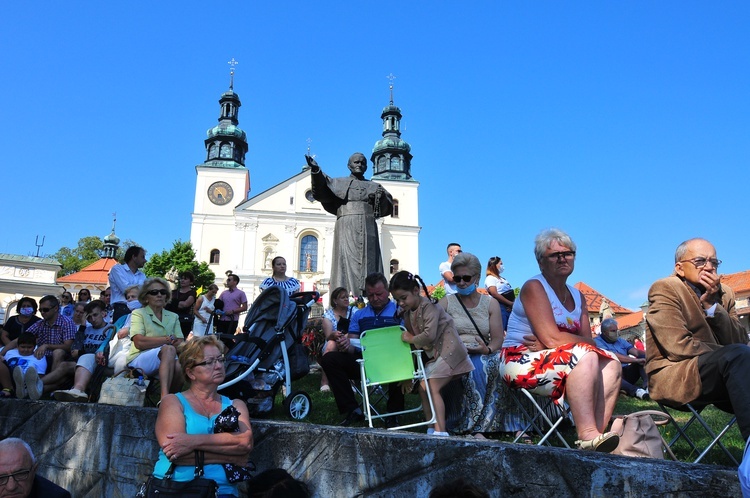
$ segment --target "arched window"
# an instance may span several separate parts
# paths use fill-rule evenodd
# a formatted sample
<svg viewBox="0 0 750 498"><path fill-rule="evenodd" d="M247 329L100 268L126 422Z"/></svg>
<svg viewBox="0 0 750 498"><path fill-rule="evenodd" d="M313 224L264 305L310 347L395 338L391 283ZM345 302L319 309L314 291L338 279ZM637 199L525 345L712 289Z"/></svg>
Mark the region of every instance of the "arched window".
<svg viewBox="0 0 750 498"><path fill-rule="evenodd" d="M398 200L394 199L393 202L393 208L392 217L394 218L398 218L399 216L399 204Z"/></svg>
<svg viewBox="0 0 750 498"><path fill-rule="evenodd" d="M221 145L220 150L220 157L223 158L231 158L232 156L232 152L231 145L226 143L225 143Z"/></svg>
<svg viewBox="0 0 750 498"><path fill-rule="evenodd" d="M216 158L218 155L218 149L216 145L217 144L212 143L209 147L208 154L208 158L211 159Z"/></svg>
<svg viewBox="0 0 750 498"><path fill-rule="evenodd" d="M391 260L390 261L390 274L392 275L399 271L399 262L397 259L393 259Z"/></svg>
<svg viewBox="0 0 750 498"><path fill-rule="evenodd" d="M299 258L299 271L304 272L317 272L318 246L318 241L316 237L312 235L305 235L301 240Z"/></svg>
<svg viewBox="0 0 750 498"><path fill-rule="evenodd" d="M220 251L217 249L213 249L210 253L210 264L219 264L220 262Z"/></svg>

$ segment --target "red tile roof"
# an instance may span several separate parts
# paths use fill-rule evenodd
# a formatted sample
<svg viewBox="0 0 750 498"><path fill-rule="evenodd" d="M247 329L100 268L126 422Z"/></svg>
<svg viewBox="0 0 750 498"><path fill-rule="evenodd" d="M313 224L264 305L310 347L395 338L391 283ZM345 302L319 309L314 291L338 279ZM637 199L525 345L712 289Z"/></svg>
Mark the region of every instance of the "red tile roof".
<svg viewBox="0 0 750 498"><path fill-rule="evenodd" d="M103 258L87 266L80 271L57 279L57 283L79 284L108 285L108 274L110 269L117 264L117 260L112 258Z"/></svg>
<svg viewBox="0 0 750 498"><path fill-rule="evenodd" d="M582 282L578 282L573 286L577 289L585 296L587 303L589 315L593 313L599 314L603 298L607 300L612 311L615 315L628 314L634 313L634 311L623 307L608 298L586 284Z"/></svg>
<svg viewBox="0 0 750 498"><path fill-rule="evenodd" d="M729 274L725 274L721 276L722 283L726 283L735 293L737 296L750 294L750 270L745 271Z"/></svg>
<svg viewBox="0 0 750 498"><path fill-rule="evenodd" d="M640 310L633 313L627 315L619 316L616 319L619 329L621 330L636 326L642 322L643 318L643 312Z"/></svg>

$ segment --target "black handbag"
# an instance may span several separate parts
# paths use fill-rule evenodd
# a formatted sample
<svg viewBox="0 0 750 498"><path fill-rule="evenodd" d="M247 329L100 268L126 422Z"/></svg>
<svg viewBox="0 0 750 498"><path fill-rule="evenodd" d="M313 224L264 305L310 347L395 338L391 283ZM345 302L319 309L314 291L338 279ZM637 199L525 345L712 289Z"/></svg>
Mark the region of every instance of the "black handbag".
<svg viewBox="0 0 750 498"><path fill-rule="evenodd" d="M204 452L195 450L195 466L194 479L190 481L175 481L173 478L176 464L172 463L163 478L157 478L151 475L146 482L141 485L140 489L136 495L136 498L180 497L189 498L216 498L218 491L218 484L213 480L203 477L204 471L203 467L204 457Z"/></svg>

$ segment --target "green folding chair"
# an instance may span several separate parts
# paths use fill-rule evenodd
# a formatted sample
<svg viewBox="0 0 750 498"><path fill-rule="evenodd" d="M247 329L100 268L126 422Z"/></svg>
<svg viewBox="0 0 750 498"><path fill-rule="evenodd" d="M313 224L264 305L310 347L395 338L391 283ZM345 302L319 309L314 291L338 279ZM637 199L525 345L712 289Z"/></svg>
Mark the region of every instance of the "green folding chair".
<svg viewBox="0 0 750 498"><path fill-rule="evenodd" d="M373 414L369 400L369 388L375 386L408 380L425 382L426 391L430 409L433 415L431 420L395 427L389 427L388 430L397 430L426 425L435 424L435 410L421 356L422 350L411 350L411 346L401 340L403 328L395 326L364 331L360 336L362 351L362 359L357 360L360 364L362 392L364 400L365 415L370 427L373 428L373 419L383 419L420 411L422 407L402 411L394 413Z"/></svg>

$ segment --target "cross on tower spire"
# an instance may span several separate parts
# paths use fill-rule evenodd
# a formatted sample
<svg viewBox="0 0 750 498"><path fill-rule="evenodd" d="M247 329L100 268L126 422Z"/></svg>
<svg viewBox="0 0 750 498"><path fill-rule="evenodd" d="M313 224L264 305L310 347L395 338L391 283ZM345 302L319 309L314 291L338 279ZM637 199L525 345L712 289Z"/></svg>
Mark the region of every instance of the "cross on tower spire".
<svg viewBox="0 0 750 498"><path fill-rule="evenodd" d="M397 78L391 73L385 78L389 79L390 99L390 103L392 106L394 101L393 96L393 80Z"/></svg>
<svg viewBox="0 0 750 498"><path fill-rule="evenodd" d="M233 79L235 68L235 66L239 63L233 57L228 63L230 66L230 84L229 89L233 91Z"/></svg>

